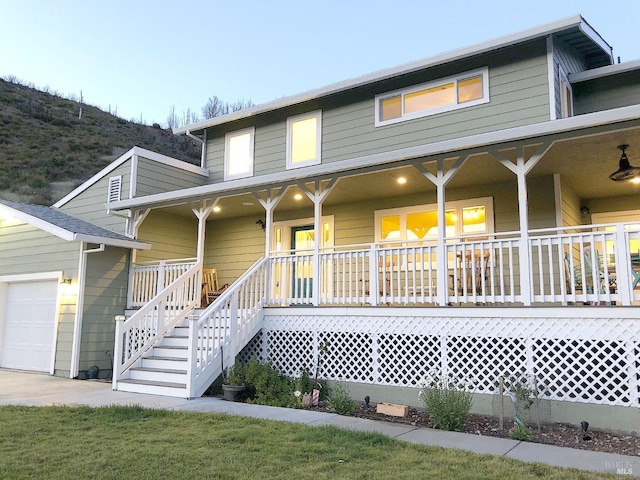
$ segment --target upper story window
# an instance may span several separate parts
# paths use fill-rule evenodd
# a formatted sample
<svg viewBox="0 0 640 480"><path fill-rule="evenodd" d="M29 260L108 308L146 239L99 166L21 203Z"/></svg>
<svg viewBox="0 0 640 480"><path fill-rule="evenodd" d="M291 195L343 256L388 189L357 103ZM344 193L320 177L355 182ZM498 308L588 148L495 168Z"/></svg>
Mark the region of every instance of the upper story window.
<svg viewBox="0 0 640 480"><path fill-rule="evenodd" d="M489 102L488 67L479 70L468 72L452 77L382 94L375 97L375 126L381 126L430 115Z"/></svg>
<svg viewBox="0 0 640 480"><path fill-rule="evenodd" d="M289 169L321 163L321 134L322 114L321 110L288 118L287 123L286 164L286 168Z"/></svg>
<svg viewBox="0 0 640 480"><path fill-rule="evenodd" d="M249 177L253 175L254 161L254 142L255 128L249 128L228 133L225 136L225 159L224 180L229 180L239 178Z"/></svg>

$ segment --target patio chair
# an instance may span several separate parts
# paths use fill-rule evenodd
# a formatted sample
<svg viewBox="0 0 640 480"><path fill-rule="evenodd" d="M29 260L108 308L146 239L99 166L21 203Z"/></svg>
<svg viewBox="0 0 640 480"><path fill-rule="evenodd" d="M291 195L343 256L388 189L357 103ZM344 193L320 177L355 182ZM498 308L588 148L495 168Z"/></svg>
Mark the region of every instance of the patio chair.
<svg viewBox="0 0 640 480"><path fill-rule="evenodd" d="M201 305L205 306L208 305L224 291L228 285L224 286L221 290L218 281L217 271L214 267L213 269L203 269L202 278L202 282Z"/></svg>

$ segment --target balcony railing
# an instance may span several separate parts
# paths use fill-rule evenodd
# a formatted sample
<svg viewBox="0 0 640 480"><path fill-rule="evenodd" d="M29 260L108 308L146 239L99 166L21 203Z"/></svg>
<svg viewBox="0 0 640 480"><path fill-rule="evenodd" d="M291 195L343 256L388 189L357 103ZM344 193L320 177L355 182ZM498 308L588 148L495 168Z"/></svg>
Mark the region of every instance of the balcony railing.
<svg viewBox="0 0 640 480"><path fill-rule="evenodd" d="M193 258L187 258L183 259L177 259L156 261L140 262L133 265L130 272L129 293L128 304L129 308L139 308L145 305L161 291L172 283L197 263L197 259Z"/></svg>
<svg viewBox="0 0 640 480"><path fill-rule="evenodd" d="M289 251L272 253L269 284L269 303L273 305L421 305L482 304L629 305L640 300L640 229L623 224L611 224L560 229L534 230L524 239L516 232L492 234L491 238L470 236L447 239L444 258L439 261L437 245L414 242L406 242L328 247L321 249L317 254L312 251ZM438 275L438 268L446 269L446 275ZM523 244L527 250L527 256L522 255Z"/></svg>

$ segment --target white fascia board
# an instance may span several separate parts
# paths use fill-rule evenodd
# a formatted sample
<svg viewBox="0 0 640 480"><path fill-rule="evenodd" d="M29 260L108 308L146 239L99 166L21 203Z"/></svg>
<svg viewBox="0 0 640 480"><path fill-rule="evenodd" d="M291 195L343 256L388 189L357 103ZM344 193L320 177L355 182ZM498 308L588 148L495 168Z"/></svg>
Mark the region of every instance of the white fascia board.
<svg viewBox="0 0 640 480"><path fill-rule="evenodd" d="M193 164L171 157L144 149L144 148L133 146L133 154L162 164L170 166L193 173L206 177L209 177L209 170Z"/></svg>
<svg viewBox="0 0 640 480"><path fill-rule="evenodd" d="M0 213L3 212L15 219L26 223L33 227L44 231L60 238L66 241L72 241L75 233L21 211L2 204L0 204Z"/></svg>
<svg viewBox="0 0 640 480"><path fill-rule="evenodd" d="M134 147L119 157L96 174L65 196L51 206L55 208L59 208L78 195L103 178L109 173L121 165L134 154L135 147Z"/></svg>
<svg viewBox="0 0 640 480"><path fill-rule="evenodd" d="M595 29L593 29L589 23L581 17L580 30L595 43L606 53L608 54L612 64L613 62L613 58L612 47L599 35Z"/></svg>
<svg viewBox="0 0 640 480"><path fill-rule="evenodd" d="M633 71L640 70L640 60L636 60L618 64L606 66L590 70L567 75L572 85L573 84L581 82L605 77Z"/></svg>
<svg viewBox="0 0 640 480"><path fill-rule="evenodd" d="M529 29L521 32L500 37L471 46L450 51L431 57L412 62L331 84L327 86L312 90L220 116L173 129L173 134L183 134L257 115L263 113L322 97L398 76L462 59L538 38L542 38L571 27L578 27L587 35L585 29L594 33L592 40L601 39L584 20L579 14L570 17Z"/></svg>
<svg viewBox="0 0 640 480"><path fill-rule="evenodd" d="M111 246L144 250L148 250L152 247L150 244L133 240L116 239L105 237L82 234L74 234L73 240L82 242L98 244L103 244Z"/></svg>
<svg viewBox="0 0 640 480"><path fill-rule="evenodd" d="M610 110L571 117L458 138L359 157L347 160L266 175L195 187L106 204L106 208L113 210L151 208L181 204L202 198L214 196L229 196L246 192L247 190L285 184L330 175L357 171L362 169L434 155L448 154L454 152L549 135L562 133L614 123L640 119L640 104Z"/></svg>

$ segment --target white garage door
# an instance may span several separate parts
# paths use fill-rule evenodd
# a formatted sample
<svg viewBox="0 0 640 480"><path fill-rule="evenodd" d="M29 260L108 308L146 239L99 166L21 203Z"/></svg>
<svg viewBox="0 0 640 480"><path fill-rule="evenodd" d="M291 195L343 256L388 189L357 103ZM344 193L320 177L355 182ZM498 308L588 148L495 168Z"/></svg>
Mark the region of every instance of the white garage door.
<svg viewBox="0 0 640 480"><path fill-rule="evenodd" d="M51 368L56 312L56 294L58 285L58 281L44 281L9 283L7 293L7 303L5 312L0 366L6 368L49 372Z"/></svg>

